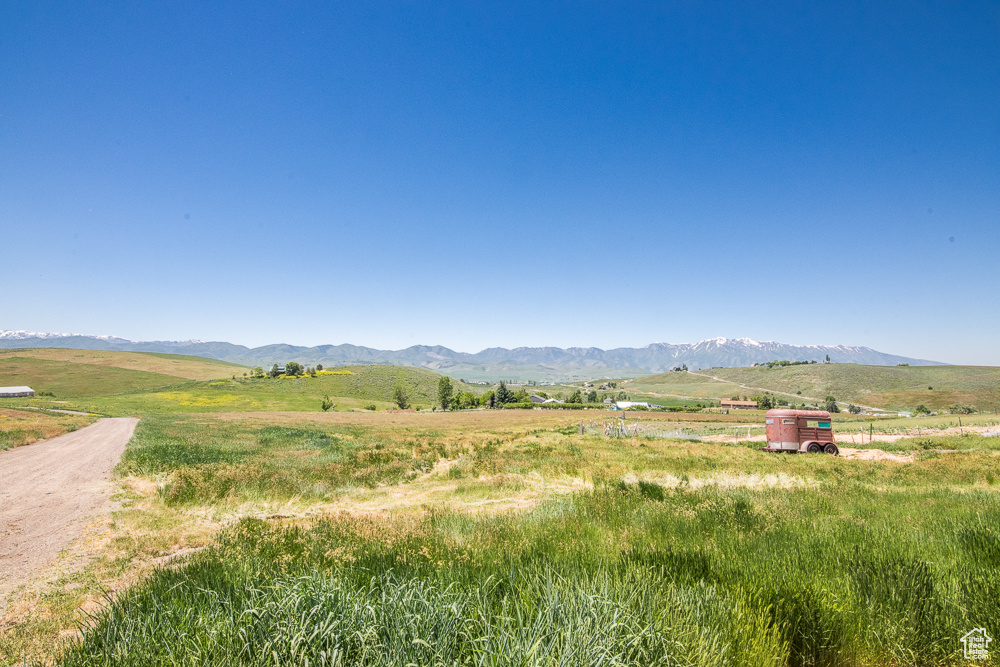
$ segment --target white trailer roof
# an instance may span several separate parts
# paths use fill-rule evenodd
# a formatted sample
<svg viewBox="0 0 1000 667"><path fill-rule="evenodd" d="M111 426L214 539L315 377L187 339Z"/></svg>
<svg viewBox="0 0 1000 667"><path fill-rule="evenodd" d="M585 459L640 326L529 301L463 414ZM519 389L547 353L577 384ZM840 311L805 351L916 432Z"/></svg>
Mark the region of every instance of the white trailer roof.
<svg viewBox="0 0 1000 667"><path fill-rule="evenodd" d="M29 387L25 386L15 386L11 387L0 387L0 395L20 393L33 392L34 390Z"/></svg>

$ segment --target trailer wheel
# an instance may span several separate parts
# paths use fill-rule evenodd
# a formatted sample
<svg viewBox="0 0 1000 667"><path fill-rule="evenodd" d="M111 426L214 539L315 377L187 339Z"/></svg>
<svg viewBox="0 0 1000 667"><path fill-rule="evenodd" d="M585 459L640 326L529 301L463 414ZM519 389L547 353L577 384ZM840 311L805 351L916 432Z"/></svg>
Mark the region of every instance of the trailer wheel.
<svg viewBox="0 0 1000 667"><path fill-rule="evenodd" d="M808 453L816 454L817 453L821 453L823 450L822 446L818 443L810 443L807 449Z"/></svg>
<svg viewBox="0 0 1000 667"><path fill-rule="evenodd" d="M839 450L835 444L831 443L827 443L822 450L827 454L835 456L839 455Z"/></svg>

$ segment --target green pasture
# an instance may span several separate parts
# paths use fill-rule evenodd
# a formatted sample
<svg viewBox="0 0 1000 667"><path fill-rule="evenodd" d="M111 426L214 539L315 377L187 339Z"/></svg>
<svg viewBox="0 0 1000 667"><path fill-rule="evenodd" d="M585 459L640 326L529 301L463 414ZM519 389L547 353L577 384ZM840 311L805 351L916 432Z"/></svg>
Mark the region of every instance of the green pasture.
<svg viewBox="0 0 1000 667"><path fill-rule="evenodd" d="M13 359L0 359L0 368L20 368L23 372L16 376L19 384L29 384L38 391L51 390L59 404L48 398L0 400L0 405L31 405L67 408L113 416L195 412L253 412L318 411L324 396L329 396L338 410L361 409L374 405L377 409L396 408L391 398L397 385L405 389L413 406L428 409L437 403L439 373L418 368L393 366L349 366L313 376L266 378L230 377L216 380L190 381L159 374L111 367L64 363L37 359ZM453 381L456 391L482 392L482 388Z"/></svg>
<svg viewBox="0 0 1000 667"><path fill-rule="evenodd" d="M834 395L838 401L869 405L881 408L911 410L922 404L933 410L942 410L955 403L968 404L992 412L1000 408L1000 368L956 366L899 366L891 367L850 364L809 364L783 367L723 368L700 371L733 383L766 388L770 390L823 398L828 395Z"/></svg>
<svg viewBox="0 0 1000 667"><path fill-rule="evenodd" d="M28 385L38 392L51 392L55 399L75 399L81 397L99 395L106 396L159 388L182 382L182 378L153 372L87 364L78 364L42 359L7 356L0 358L0 386ZM20 404L16 399L1 399L2 404ZM20 399L21 404L26 399Z"/></svg>
<svg viewBox="0 0 1000 667"><path fill-rule="evenodd" d="M740 388L737 384L717 381L710 378L683 372L667 372L660 374L638 378L629 382L618 381L619 390L623 390L629 393L637 393L648 394L652 396L671 396L694 399L728 399L735 395L748 395L747 389Z"/></svg>
<svg viewBox="0 0 1000 667"><path fill-rule="evenodd" d="M960 637L974 627L1000 628L1000 442L986 437L973 448L949 453L920 449L913 463L855 461L826 456L766 454L750 446L580 435L572 418L546 414L534 425L523 416L494 413L487 422L474 415L410 415L407 422L327 423L283 414L280 421L161 415L142 421L118 473L158 479L160 506L197 513L262 502L325 503L384 488L420 490L441 459L450 461L447 492L459 498L478 487L491 497L513 497L534 480L586 479L593 490L555 495L520 512L485 513L445 509L443 504L386 514L328 513L323 518L245 519L226 527L212 547L116 596L110 607L86 623L83 639L59 658L63 665L292 664L376 665L962 665Z"/></svg>

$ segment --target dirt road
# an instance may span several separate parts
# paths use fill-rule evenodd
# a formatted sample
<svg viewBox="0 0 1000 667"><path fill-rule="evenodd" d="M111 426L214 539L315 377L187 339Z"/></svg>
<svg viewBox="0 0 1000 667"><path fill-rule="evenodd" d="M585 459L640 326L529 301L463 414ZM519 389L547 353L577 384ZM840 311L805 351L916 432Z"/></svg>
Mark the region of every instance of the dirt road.
<svg viewBox="0 0 1000 667"><path fill-rule="evenodd" d="M86 523L98 514L111 508L111 471L120 458L138 422L133 418L105 419L72 433L0 453L0 616L3 611L8 595L53 562L61 550L80 535Z"/></svg>

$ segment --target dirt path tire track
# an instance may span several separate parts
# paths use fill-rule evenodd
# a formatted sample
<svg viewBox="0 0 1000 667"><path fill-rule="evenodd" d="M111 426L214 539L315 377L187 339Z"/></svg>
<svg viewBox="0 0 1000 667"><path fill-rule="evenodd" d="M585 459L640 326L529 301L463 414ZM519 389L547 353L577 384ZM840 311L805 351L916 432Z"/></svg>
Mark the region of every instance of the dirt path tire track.
<svg viewBox="0 0 1000 667"><path fill-rule="evenodd" d="M86 523L99 514L112 508L110 479L112 470L119 460L139 420L132 418L103 419L92 425L71 433L0 453L0 616L10 593L29 581L57 558L60 551L80 536Z"/></svg>

